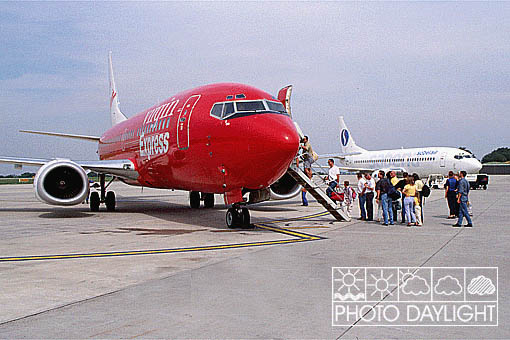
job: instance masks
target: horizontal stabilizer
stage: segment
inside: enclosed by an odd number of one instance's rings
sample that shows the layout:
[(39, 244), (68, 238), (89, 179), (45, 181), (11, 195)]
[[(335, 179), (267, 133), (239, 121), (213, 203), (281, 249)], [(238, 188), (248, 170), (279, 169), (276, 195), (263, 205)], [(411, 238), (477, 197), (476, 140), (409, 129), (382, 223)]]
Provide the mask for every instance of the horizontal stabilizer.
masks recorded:
[(82, 135), (72, 134), (59, 133), (51, 132), (36, 131), (26, 130), (19, 130), (19, 132), (43, 135), (54, 136), (67, 138), (85, 140), (97, 142), (99, 142), (100, 138), (101, 137), (93, 136)]

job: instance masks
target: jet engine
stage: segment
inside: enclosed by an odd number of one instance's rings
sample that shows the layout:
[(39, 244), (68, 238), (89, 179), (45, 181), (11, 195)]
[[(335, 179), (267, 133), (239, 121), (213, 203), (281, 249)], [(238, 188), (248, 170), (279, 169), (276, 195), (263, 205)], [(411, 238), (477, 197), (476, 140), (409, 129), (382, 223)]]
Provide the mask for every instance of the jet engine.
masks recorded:
[(88, 195), (89, 191), (88, 177), (84, 169), (79, 165), (69, 160), (54, 160), (47, 163), (40, 168), (37, 173), (34, 180), (34, 185), (36, 197), (40, 200), (48, 204), (55, 205), (61, 205), (65, 206), (78, 204), (84, 201)]
[(271, 199), (276, 200), (281, 200), (293, 198), (299, 194), (302, 188), (294, 179), (291, 175), (287, 172), (277, 181), (270, 186), (270, 193)]

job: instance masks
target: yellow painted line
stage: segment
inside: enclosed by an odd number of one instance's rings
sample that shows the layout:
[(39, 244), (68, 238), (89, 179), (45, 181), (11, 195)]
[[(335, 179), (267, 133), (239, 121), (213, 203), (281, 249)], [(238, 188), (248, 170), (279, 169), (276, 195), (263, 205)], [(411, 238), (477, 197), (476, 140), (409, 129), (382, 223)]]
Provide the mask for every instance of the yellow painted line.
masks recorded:
[(331, 228), (327, 226), (302, 226), (300, 227), (291, 227), (281, 228), (286, 230), (293, 229), (307, 229), (324, 228)]
[(329, 214), (330, 213), (326, 211), (324, 212), (323, 212), (312, 215), (302, 217), (292, 218), (280, 220), (275, 220), (264, 222), (267, 223), (271, 223), (271, 224), (275, 223), (288, 222), (300, 220), (307, 220), (312, 218), (325, 216)]
[[(142, 255), (190, 252), (198, 251), (217, 250), (240, 248), (281, 244), (285, 244), (323, 239), (323, 237), (316, 236), (285, 229), (269, 226), (265, 224), (255, 224), (256, 227), (291, 236), (296, 237), (292, 239), (243, 243), (222, 245), (204, 246), (184, 248), (161, 249), (149, 250), (110, 252), (72, 254), (50, 255), (31, 256), (11, 257), (6, 257), (0, 258), (0, 262), (28, 261), (35, 260), (77, 259), (80, 258), (88, 258), (111, 257), (119, 256)], [(303, 220), (325, 215), (327, 213), (323, 213), (307, 216), (299, 219)], [(270, 223), (277, 223), (278, 221), (267, 222)]]

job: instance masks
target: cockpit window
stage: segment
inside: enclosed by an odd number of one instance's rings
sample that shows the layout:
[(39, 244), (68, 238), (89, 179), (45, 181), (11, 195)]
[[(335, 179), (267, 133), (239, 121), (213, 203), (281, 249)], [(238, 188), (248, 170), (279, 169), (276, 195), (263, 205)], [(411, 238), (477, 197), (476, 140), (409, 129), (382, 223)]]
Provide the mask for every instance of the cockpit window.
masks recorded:
[(236, 102), (237, 110), (239, 112), (263, 111), (266, 110), (264, 105), (262, 101), (248, 101), (244, 102)]
[(223, 113), (223, 118), (230, 115), (230, 114), (234, 113), (234, 107), (233, 103), (229, 102), (231, 103), (225, 103)]
[(288, 115), (284, 106), (281, 102), (266, 100), (265, 98), (260, 100), (238, 101), (229, 101), (214, 104), (211, 110), (211, 115), (221, 119), (229, 119), (261, 114), (279, 114)]
[(464, 157), (461, 155), (455, 155), (454, 158), (457, 159), (461, 159)]
[(213, 115), (217, 117), (221, 118), (223, 109), (223, 103), (219, 103), (214, 105), (211, 111), (211, 115)]
[(282, 103), (278, 102), (266, 101), (266, 102), (268, 106), (269, 110), (274, 111), (280, 112), (282, 113), (286, 113), (286, 110)]
[(243, 99), (247, 97), (243, 94), (236, 94), (236, 99)]

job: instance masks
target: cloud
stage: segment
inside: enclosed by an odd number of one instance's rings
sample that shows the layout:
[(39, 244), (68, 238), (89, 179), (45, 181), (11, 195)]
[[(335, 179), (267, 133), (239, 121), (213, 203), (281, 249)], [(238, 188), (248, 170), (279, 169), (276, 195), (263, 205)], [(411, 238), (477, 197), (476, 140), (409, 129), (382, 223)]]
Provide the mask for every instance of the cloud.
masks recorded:
[(402, 288), (402, 291), (406, 294), (410, 294), (415, 296), (420, 295), (425, 295), (429, 293), (430, 291), (430, 287), (425, 279), (419, 276), (413, 275), (411, 273), (412, 277), (405, 282)]
[(479, 296), (489, 295), (493, 294), (496, 290), (496, 288), (490, 279), (484, 276), (485, 275), (480, 275), (479, 277), (473, 278), (467, 288), (468, 292), (473, 295), (481, 295)]
[(457, 278), (455, 278), (449, 275), (446, 276), (441, 278), (440, 278), (436, 284), (434, 288), (436, 294), (445, 295), (449, 296), (452, 295), (457, 295), (461, 293), (462, 292), (462, 288)]

